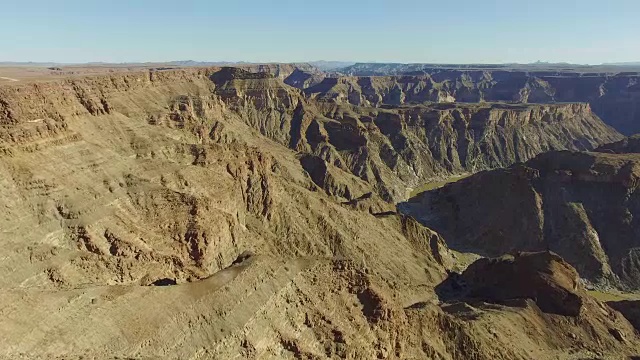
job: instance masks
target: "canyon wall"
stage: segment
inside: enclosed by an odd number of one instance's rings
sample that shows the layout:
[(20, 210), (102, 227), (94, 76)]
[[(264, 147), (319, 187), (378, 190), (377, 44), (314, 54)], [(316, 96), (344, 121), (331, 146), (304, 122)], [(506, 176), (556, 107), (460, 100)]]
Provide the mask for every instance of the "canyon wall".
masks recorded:
[[(587, 150), (622, 138), (617, 132), (602, 123), (586, 104), (519, 105), (496, 104), (426, 105), (372, 107), (347, 104), (335, 100), (310, 97), (301, 90), (287, 85), (276, 76), (232, 68), (212, 68), (113, 75), (0, 88), (0, 110), (3, 126), (0, 130), (0, 148), (10, 152), (7, 144), (33, 141), (54, 134), (62, 135), (66, 131), (68, 119), (79, 116), (96, 116), (112, 114), (142, 117), (151, 123), (183, 128), (202, 139), (215, 135), (216, 126), (211, 127), (211, 121), (232, 117), (272, 140), (301, 153), (317, 156), (343, 173), (340, 177), (355, 177), (371, 185), (386, 201), (404, 200), (409, 189), (435, 178), (509, 165), (519, 161), (525, 161), (541, 152), (560, 149)], [(150, 110), (131, 102), (131, 97), (144, 97), (146, 102), (155, 104)], [(346, 197), (345, 186), (337, 195), (349, 199), (355, 196), (351, 190)]]
[(578, 102), (589, 103), (596, 114), (623, 134), (630, 135), (640, 131), (640, 74), (636, 72), (625, 72), (620, 69), (586, 69), (524, 70), (492, 67), (469, 69), (438, 67), (384, 64), (359, 64), (340, 70), (347, 76), (327, 77), (321, 80), (310, 75), (306, 77), (294, 72), (288, 82), (304, 89), (309, 95), (324, 98), (331, 98), (350, 103), (372, 105), (435, 102), (472, 102), (549, 103)]
[[(568, 288), (564, 278), (575, 273), (567, 267), (541, 285), (579, 298), (580, 316), (555, 314), (542, 302), (527, 300), (512, 306), (487, 297), (488, 303), (477, 304), (470, 299), (452, 304), (442, 302), (435, 289), (450, 276), (460, 257), (449, 249), (440, 234), (397, 212), (388, 201), (403, 198), (406, 187), (432, 177), (510, 164), (554, 148), (588, 149), (621, 137), (597, 118), (586, 104), (508, 106), (499, 104), (414, 106), (392, 108), (366, 107), (313, 98), (269, 73), (253, 73), (229, 67), (116, 74), (0, 87), (0, 269), (0, 336), (9, 346), (0, 348), (0, 358), (232, 358), (370, 358), (509, 359), (549, 358), (580, 343), (579, 353), (637, 354), (635, 343), (616, 340), (608, 330), (616, 328), (620, 337), (634, 339), (633, 328), (618, 313), (585, 295), (582, 288)], [(540, 267), (554, 270), (554, 260)]]
[(542, 154), (523, 164), (518, 164), (509, 168), (482, 172), (439, 189), (424, 193), (398, 206), (401, 211), (412, 216), (442, 234), (452, 248), (491, 256), (522, 251), (554, 251), (574, 266), (583, 278), (597, 285), (636, 289), (640, 288), (640, 273), (638, 231), (640, 227), (637, 220), (640, 203), (638, 188), (640, 172), (640, 157), (636, 154), (600, 152), (576, 152), (562, 151)]

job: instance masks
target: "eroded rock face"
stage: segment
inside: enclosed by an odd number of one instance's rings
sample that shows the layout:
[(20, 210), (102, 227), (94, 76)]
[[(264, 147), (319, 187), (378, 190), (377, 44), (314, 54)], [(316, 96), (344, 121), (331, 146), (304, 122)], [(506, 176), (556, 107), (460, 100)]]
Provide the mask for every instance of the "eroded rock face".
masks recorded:
[[(583, 304), (583, 298), (586, 294), (579, 282), (578, 273), (558, 255), (548, 252), (539, 253), (518, 253), (512, 256), (506, 256), (491, 259), (485, 258), (478, 260), (472, 264), (459, 276), (453, 276), (446, 282), (439, 286), (440, 290), (444, 297), (459, 298), (468, 301), (482, 301), (505, 304), (528, 299), (532, 300), (543, 312), (575, 317), (580, 314)], [(451, 287), (455, 289), (449, 294), (445, 293)]]
[(417, 186), (432, 178), (446, 174), (469, 172), (508, 165), (518, 161), (524, 161), (541, 152), (556, 149), (582, 150), (620, 139), (620, 135), (600, 121), (586, 104), (543, 105), (450, 105), (416, 106), (386, 109), (347, 105), (307, 96), (272, 77), (257, 79), (255, 75), (235, 71), (234, 75), (219, 75), (232, 70), (224, 70), (212, 76), (216, 85), (215, 91), (229, 108), (240, 115), (241, 119), (264, 135), (284, 145), (301, 152), (314, 154), (329, 163), (356, 176), (372, 185), (378, 194), (388, 201), (396, 201), (405, 198), (407, 186)]
[[(622, 138), (617, 132), (602, 123), (586, 104), (538, 105), (472, 104), (456, 105), (450, 104), (379, 108), (351, 105), (309, 95), (298, 89), (285, 84), (276, 74), (277, 68), (267, 73), (256, 73), (236, 68), (212, 68), (128, 74), (76, 79), (65, 81), (0, 88), (0, 111), (7, 115), (0, 120), (5, 125), (0, 130), (0, 151), (10, 152), (10, 143), (32, 143), (35, 139), (72, 134), (65, 128), (71, 117), (118, 114), (145, 117), (149, 123), (189, 131), (203, 142), (216, 141), (231, 142), (239, 138), (236, 131), (223, 130), (226, 120), (237, 121), (275, 142), (304, 154), (315, 156), (347, 173), (336, 177), (354, 176), (367, 183), (385, 200), (395, 202), (405, 199), (409, 187), (419, 186), (433, 178), (506, 166), (518, 161), (524, 161), (544, 151), (561, 149), (586, 150)], [(141, 102), (154, 106), (139, 106)], [(156, 101), (148, 100), (151, 93)]]
[(609, 153), (640, 153), (640, 135), (633, 135), (617, 142), (612, 143), (603, 145), (594, 150), (594, 151)]
[(448, 105), (414, 106), (396, 109), (381, 109), (350, 106), (325, 106), (320, 110), (325, 116), (313, 118), (306, 129), (306, 142), (313, 152), (323, 157), (326, 161), (346, 170), (375, 186), (379, 194), (390, 200), (402, 199), (407, 185), (416, 186), (442, 174), (458, 174), (505, 166), (520, 161), (525, 161), (542, 152), (554, 149), (587, 150), (603, 142), (618, 140), (620, 136), (594, 116), (587, 104), (557, 105), (514, 106), (496, 104), (492, 105)]
[(632, 324), (637, 331), (640, 331), (640, 302), (637, 300), (623, 300), (621, 301), (608, 301), (607, 305), (619, 312)]
[(346, 76), (325, 78), (322, 82), (304, 89), (310, 95), (359, 105), (378, 106), (385, 104), (397, 105), (411, 103), (436, 102), (482, 102), (550, 103), (573, 102), (589, 103), (597, 115), (620, 132), (629, 135), (640, 132), (640, 114), (637, 110), (640, 102), (640, 75), (636, 72), (622, 72), (618, 69), (595, 70), (591, 69), (566, 70), (560, 69), (539, 70), (535, 69), (511, 69), (494, 66), (479, 67), (468, 69), (458, 66), (435, 66), (416, 64), (357, 64), (340, 70)]
[[(373, 192), (370, 183), (323, 161), (306, 171), (299, 156), (290, 149), (290, 121), (303, 98), (301, 92), (285, 85), (274, 76), (235, 69), (191, 69), (177, 71), (81, 78), (49, 83), (2, 87), (3, 104), (8, 110), (0, 132), (1, 199), (5, 208), (0, 224), (5, 240), (16, 243), (4, 265), (15, 268), (30, 264), (3, 280), (6, 286), (26, 281), (25, 285), (66, 288), (87, 284), (140, 284), (168, 278), (179, 284), (200, 279), (226, 267), (244, 250), (281, 249), (282, 253), (344, 257), (354, 238), (373, 239), (390, 232), (387, 226), (395, 228), (395, 234), (406, 239), (399, 215), (388, 216), (382, 229), (362, 224), (352, 229), (348, 215), (378, 223), (376, 216), (340, 203)], [(373, 212), (384, 212), (384, 205), (369, 205)], [(430, 272), (436, 282), (443, 268)], [(108, 111), (91, 111), (104, 102)], [(360, 230), (373, 230), (377, 235), (366, 235)], [(361, 250), (354, 249), (357, 258), (362, 261)], [(340, 201), (328, 201), (326, 193)], [(428, 246), (419, 251), (432, 251)]]
[[(0, 358), (115, 358), (219, 358), (240, 357), (510, 359), (546, 358), (577, 345), (577, 340), (562, 335), (571, 332), (585, 335), (579, 341), (590, 349), (613, 354), (632, 354), (635, 343), (620, 343), (607, 332), (618, 320), (604, 312), (576, 324), (558, 320), (531, 307), (505, 311), (480, 306), (467, 313), (439, 306), (433, 288), (443, 281), (455, 259), (440, 234), (393, 210), (387, 201), (400, 191), (387, 190), (407, 179), (420, 179), (401, 157), (449, 171), (443, 156), (428, 155), (427, 143), (441, 149), (440, 132), (447, 145), (439, 153), (453, 151), (458, 132), (447, 130), (455, 120), (468, 133), (515, 131), (522, 124), (536, 123), (529, 114), (548, 113), (560, 127), (537, 124), (526, 134), (564, 132), (558, 146), (576, 146), (572, 139), (596, 143), (616, 133), (595, 136), (599, 122), (583, 111), (590, 126), (582, 130), (565, 117), (573, 109), (501, 110), (490, 117), (484, 112), (469, 121), (464, 109), (418, 108), (398, 109), (363, 109), (312, 99), (274, 77), (227, 69), (193, 69), (85, 78), (0, 88), (0, 191), (3, 276), (0, 282), (0, 335), (4, 342)], [(493, 137), (497, 160), (510, 161), (504, 144)], [(633, 337), (622, 322), (621, 331), (627, 340)], [(486, 330), (501, 323), (494, 335)]]
[(550, 250), (559, 254), (577, 269), (581, 276), (594, 282), (608, 283), (637, 288), (640, 284), (640, 274), (637, 263), (638, 233), (639, 225), (636, 219), (640, 204), (637, 190), (640, 171), (640, 157), (636, 154), (583, 153), (565, 151), (545, 153), (527, 162), (505, 169), (479, 173), (471, 177), (421, 195), (399, 206), (400, 210), (417, 218), (424, 224), (442, 233), (450, 246), (493, 256), (509, 252)]

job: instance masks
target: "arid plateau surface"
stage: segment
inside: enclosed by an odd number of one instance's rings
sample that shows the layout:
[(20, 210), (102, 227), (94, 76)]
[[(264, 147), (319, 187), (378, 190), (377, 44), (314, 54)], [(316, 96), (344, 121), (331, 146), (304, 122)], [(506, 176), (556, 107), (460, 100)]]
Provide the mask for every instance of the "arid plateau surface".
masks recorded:
[(640, 155), (640, 137), (628, 136), (640, 131), (640, 74), (615, 68), (520, 68), (383, 64), (358, 64), (326, 73), (308, 64), (275, 64), (202, 67), (152, 64), (142, 66), (0, 67), (0, 268), (0, 359), (640, 359)]

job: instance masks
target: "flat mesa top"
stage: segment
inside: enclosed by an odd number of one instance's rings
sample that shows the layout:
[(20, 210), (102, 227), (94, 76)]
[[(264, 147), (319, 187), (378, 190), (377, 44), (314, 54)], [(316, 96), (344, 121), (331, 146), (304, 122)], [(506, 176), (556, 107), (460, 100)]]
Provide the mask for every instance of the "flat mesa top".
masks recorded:
[(166, 66), (153, 64), (147, 65), (113, 65), (66, 65), (65, 66), (55, 65), (48, 66), (42, 65), (33, 66), (27, 65), (0, 65), (0, 86), (7, 85), (14, 85), (22, 83), (44, 82), (62, 79), (65, 78), (128, 72), (132, 72), (156, 69), (166, 70), (171, 69), (179, 69), (179, 66)]
[[(228, 63), (224, 62), (180, 63), (165, 63), (159, 62), (137, 63), (125, 63), (119, 64), (105, 63), (69, 64), (41, 63), (24, 63), (0, 62), (0, 86), (27, 83), (52, 81), (66, 78), (152, 70), (170, 70), (190, 68), (230, 67), (245, 68), (252, 72), (263, 72), (262, 66), (287, 65), (298, 67), (304, 71), (314, 72), (319, 70), (307, 63)], [(331, 71), (327, 74), (346, 76), (361, 77), (407, 76), (422, 75), (426, 72), (469, 71), (487, 71), (526, 72), (534, 75), (555, 76), (576, 76), (580, 77), (618, 75), (631, 75), (635, 76), (640, 74), (640, 66), (604, 65), (596, 65), (590, 66), (566, 64), (483, 64), (474, 65), (462, 64), (398, 64), (376, 63), (357, 63), (353, 65)]]

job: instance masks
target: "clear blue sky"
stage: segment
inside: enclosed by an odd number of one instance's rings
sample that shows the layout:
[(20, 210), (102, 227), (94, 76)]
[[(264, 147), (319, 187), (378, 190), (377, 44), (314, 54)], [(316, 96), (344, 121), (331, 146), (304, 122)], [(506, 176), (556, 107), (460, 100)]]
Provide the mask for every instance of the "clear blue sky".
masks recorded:
[(281, 62), (328, 60), (395, 62), (482, 63), (550, 61), (557, 62), (590, 63), (640, 61), (640, 0), (394, 0), (316, 0), (312, 1), (258, 0), (127, 0), (3, 0), (0, 9), (0, 61), (113, 62), (165, 61), (170, 60)]

